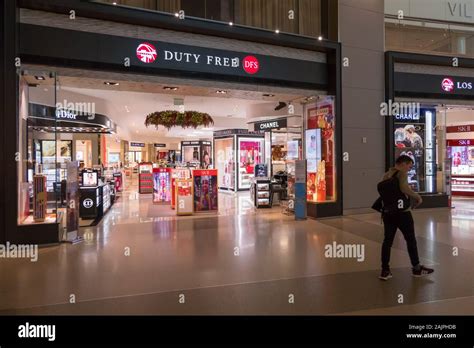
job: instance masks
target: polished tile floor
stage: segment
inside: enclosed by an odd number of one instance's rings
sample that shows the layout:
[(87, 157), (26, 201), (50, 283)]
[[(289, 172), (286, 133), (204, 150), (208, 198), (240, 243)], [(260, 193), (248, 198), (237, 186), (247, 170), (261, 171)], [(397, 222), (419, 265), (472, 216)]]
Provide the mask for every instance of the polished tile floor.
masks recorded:
[[(379, 281), (380, 251), (383, 234), (379, 216), (375, 214), (356, 215), (320, 220), (294, 221), (294, 217), (283, 215), (280, 208), (254, 211), (247, 194), (221, 194), (219, 214), (177, 218), (168, 206), (153, 205), (150, 197), (137, 194), (131, 185), (97, 226), (80, 229), (86, 241), (75, 245), (64, 244), (41, 248), (38, 263), (16, 259), (0, 260), (0, 314), (260, 314), (338, 314), (342, 315), (363, 314), (474, 314), (474, 200), (455, 200), (455, 209), (416, 210), (415, 218), (421, 262), (434, 267), (437, 271), (430, 277), (418, 279), (411, 276), (409, 260), (402, 234), (398, 233), (392, 250), (391, 265), (394, 277), (387, 282)], [(364, 257), (362, 261), (352, 257), (340, 258), (325, 258), (325, 246), (334, 243), (347, 245), (352, 244), (364, 246)], [(453, 247), (458, 248), (458, 256), (453, 255)]]

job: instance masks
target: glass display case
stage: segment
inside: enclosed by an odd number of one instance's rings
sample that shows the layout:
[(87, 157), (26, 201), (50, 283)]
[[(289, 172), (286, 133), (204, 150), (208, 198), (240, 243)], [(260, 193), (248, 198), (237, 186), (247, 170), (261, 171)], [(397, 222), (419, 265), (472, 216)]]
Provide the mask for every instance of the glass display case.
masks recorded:
[(255, 175), (254, 170), (255, 165), (263, 163), (264, 138), (250, 138), (238, 137), (238, 157), (239, 161), (238, 172), (238, 190), (245, 190), (250, 188), (253, 179)]
[(216, 163), (216, 167), (219, 173), (218, 180), (218, 185), (219, 189), (228, 190), (232, 191), (236, 188), (235, 181), (235, 164), (234, 143), (234, 139), (232, 136), (231, 138), (219, 139), (214, 139), (214, 144)]

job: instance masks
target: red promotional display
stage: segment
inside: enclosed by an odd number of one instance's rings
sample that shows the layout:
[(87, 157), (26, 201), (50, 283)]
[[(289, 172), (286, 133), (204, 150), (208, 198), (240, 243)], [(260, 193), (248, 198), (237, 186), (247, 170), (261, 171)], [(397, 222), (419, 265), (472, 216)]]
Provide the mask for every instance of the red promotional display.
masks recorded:
[(171, 202), (172, 193), (171, 184), (171, 168), (153, 168), (153, 203), (166, 203)]
[(177, 180), (181, 180), (190, 179), (191, 177), (190, 170), (187, 168), (178, 168), (173, 170), (171, 177), (171, 208), (175, 210), (176, 204), (176, 196), (177, 184)]
[(119, 173), (114, 173), (113, 175), (115, 184), (115, 188), (117, 192), (122, 192), (123, 188), (123, 181), (122, 174), (121, 172)]
[(217, 213), (218, 209), (218, 184), (217, 186), (218, 171), (214, 169), (215, 170), (193, 170), (194, 194), (194, 212), (198, 213), (201, 212), (213, 212)]
[(321, 133), (321, 157), (316, 165), (316, 174), (314, 165), (308, 166), (308, 183), (312, 184), (311, 188), (308, 193), (308, 197), (314, 196), (313, 189), (316, 191), (316, 202), (324, 202), (330, 200), (335, 200), (336, 195), (335, 190), (335, 160), (334, 153), (335, 149), (334, 136), (335, 123), (334, 112), (334, 100), (329, 97), (308, 107), (307, 112), (308, 126), (308, 130), (315, 129), (320, 129)]

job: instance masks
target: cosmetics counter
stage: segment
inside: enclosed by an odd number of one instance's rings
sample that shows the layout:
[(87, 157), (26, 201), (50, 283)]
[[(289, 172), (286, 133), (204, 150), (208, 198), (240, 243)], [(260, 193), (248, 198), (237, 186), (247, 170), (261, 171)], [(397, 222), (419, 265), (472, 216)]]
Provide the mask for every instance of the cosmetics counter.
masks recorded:
[(97, 169), (86, 169), (81, 172), (81, 180), (82, 184), (79, 189), (80, 191), (80, 218), (85, 219), (98, 219), (105, 215), (106, 213), (114, 203), (116, 198), (116, 184), (115, 177), (121, 177), (121, 173), (112, 173), (112, 179), (106, 180), (105, 177), (100, 177), (101, 172)]

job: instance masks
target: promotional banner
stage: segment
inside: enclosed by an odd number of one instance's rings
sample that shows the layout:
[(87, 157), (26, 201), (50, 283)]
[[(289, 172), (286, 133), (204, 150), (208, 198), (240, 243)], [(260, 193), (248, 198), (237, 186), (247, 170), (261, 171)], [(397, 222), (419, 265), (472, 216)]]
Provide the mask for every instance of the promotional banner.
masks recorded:
[(194, 212), (218, 212), (218, 189), (217, 180), (218, 170), (193, 170), (194, 190)]
[(172, 191), (171, 186), (171, 168), (153, 168), (153, 203), (166, 203), (171, 202), (171, 195)]

